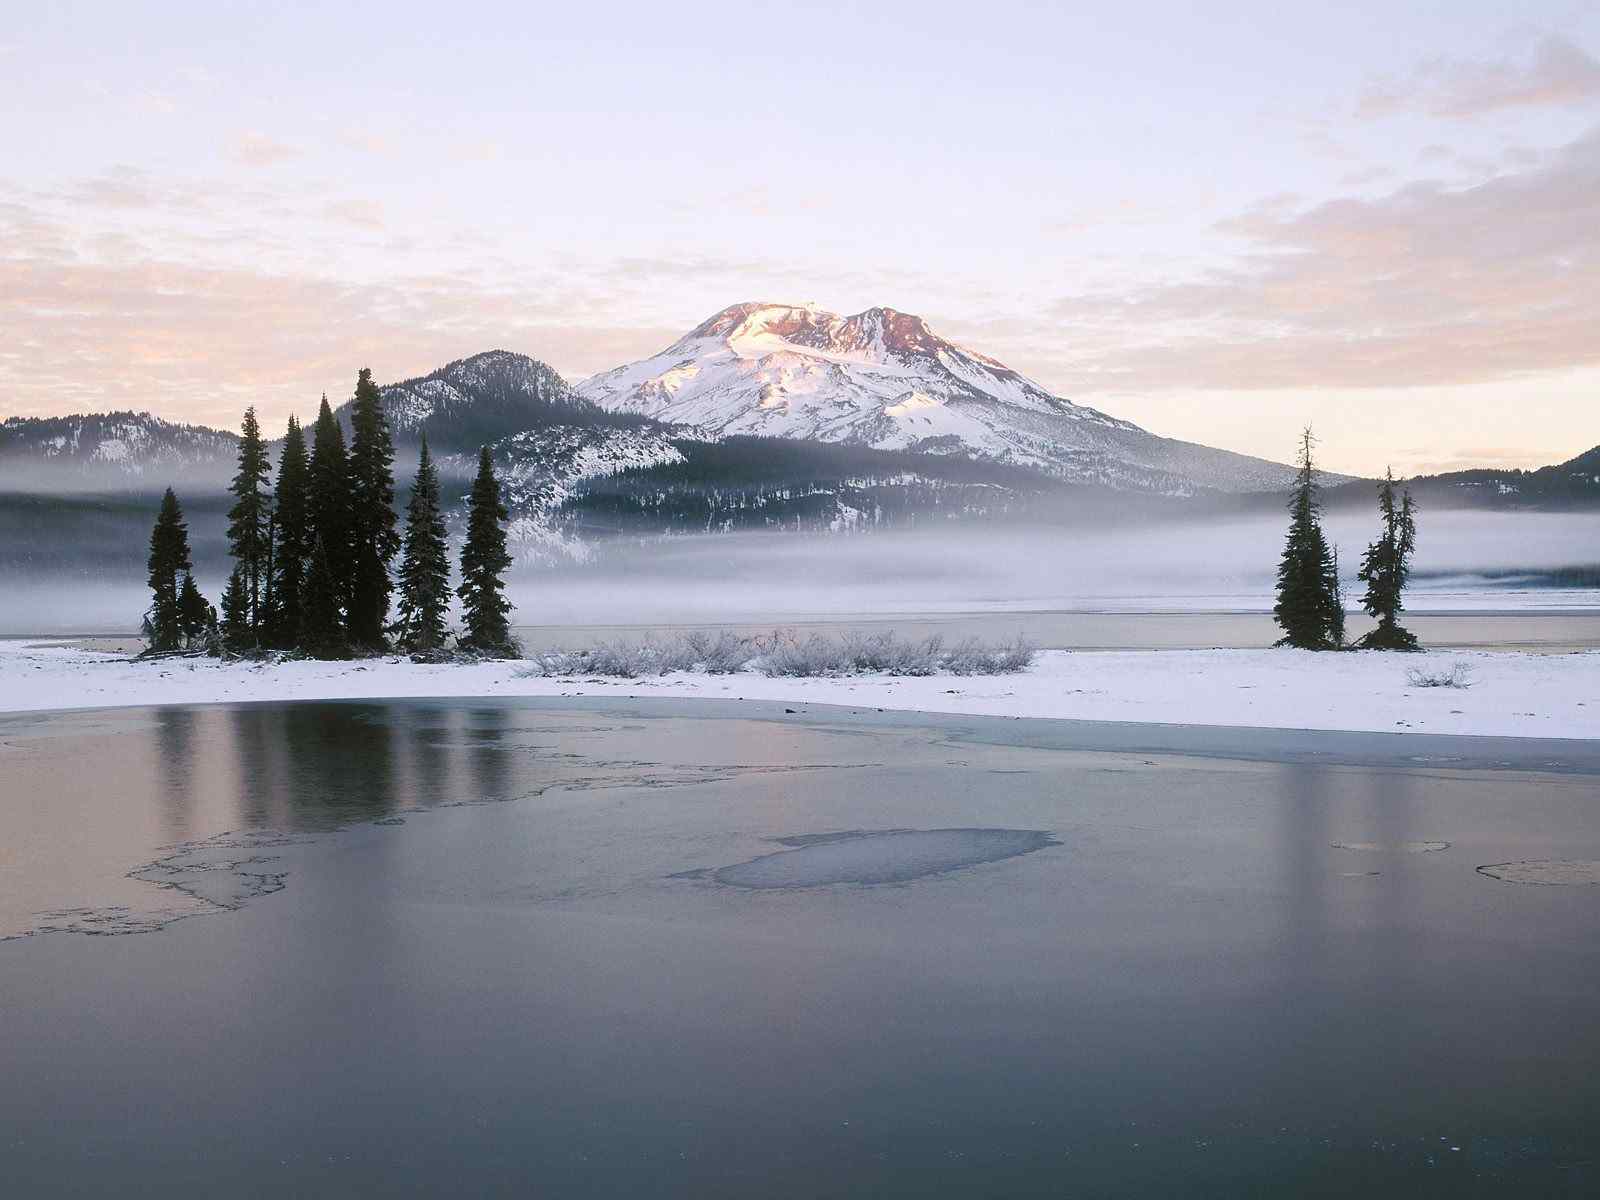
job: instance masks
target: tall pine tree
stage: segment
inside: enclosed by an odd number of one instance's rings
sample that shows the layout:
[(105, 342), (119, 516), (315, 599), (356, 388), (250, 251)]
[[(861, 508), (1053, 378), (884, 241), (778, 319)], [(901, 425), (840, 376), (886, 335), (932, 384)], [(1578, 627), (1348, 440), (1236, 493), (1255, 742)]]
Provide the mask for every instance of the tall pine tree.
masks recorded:
[(243, 642), (230, 647), (238, 651), (257, 648), (262, 640), (262, 600), (270, 585), (267, 573), (270, 556), (270, 494), (266, 489), (270, 464), (261, 436), (254, 408), (245, 411), (242, 424), (237, 472), (229, 490), (236, 499), (228, 514), (229, 550), (242, 574), (245, 599)]
[(1343, 614), (1338, 592), (1335, 561), (1320, 524), (1320, 507), (1312, 453), (1313, 437), (1309, 427), (1302, 434), (1297, 482), (1289, 507), (1291, 522), (1278, 572), (1274, 617), (1285, 634), (1278, 644), (1313, 650), (1337, 648), (1343, 632)]
[(144, 619), (149, 652), (166, 652), (180, 650), (183, 645), (180, 575), (186, 575), (192, 568), (187, 529), (179, 503), (171, 487), (165, 491), (151, 535), (148, 563), (148, 582), (153, 594), (152, 604)]
[(1378, 622), (1377, 627), (1362, 638), (1358, 644), (1361, 648), (1411, 650), (1420, 648), (1416, 636), (1397, 623), (1403, 607), (1403, 592), (1410, 574), (1409, 560), (1415, 545), (1414, 507), (1409, 490), (1404, 491), (1397, 505), (1392, 469), (1388, 470), (1379, 488), (1379, 509), (1384, 527), (1378, 539), (1367, 547), (1357, 578), (1368, 585), (1362, 599), (1363, 609)]
[(275, 490), (273, 607), (270, 643), (279, 648), (291, 648), (297, 644), (301, 627), (304, 581), (311, 550), (311, 534), (309, 500), (309, 468), (304, 434), (296, 417), (290, 416), (280, 456)]
[(332, 596), (335, 607), (343, 614), (349, 601), (352, 549), (352, 516), (348, 463), (343, 433), (324, 395), (313, 433), (312, 450), (308, 465), (308, 506), (311, 546), (321, 543), (332, 582)]
[(394, 505), (395, 491), (392, 468), (394, 450), (379, 391), (368, 368), (362, 368), (359, 373), (351, 410), (351, 441), (349, 457), (352, 557), (347, 626), (353, 643), (361, 648), (382, 649), (392, 587), (388, 568), (399, 546)]
[(466, 539), (461, 556), (462, 582), (456, 591), (463, 603), (464, 632), (460, 640), (462, 648), (482, 655), (512, 657), (516, 654), (507, 619), (512, 606), (505, 596), (503, 574), (513, 561), (506, 550), (506, 535), (502, 524), (508, 517), (487, 445), (481, 449), (479, 468), (470, 496)]
[(322, 659), (341, 659), (349, 657), (350, 651), (340, 603), (340, 580), (324, 541), (319, 536), (314, 542), (308, 563), (302, 598), (302, 624), (299, 639), (300, 650), (311, 657)]
[(241, 563), (235, 565), (221, 599), (221, 640), (223, 649), (232, 654), (241, 654), (249, 651), (255, 647), (254, 633), (250, 625), (250, 589), (246, 567)]
[(421, 442), (419, 465), (407, 509), (403, 554), (399, 574), (398, 619), (394, 628), (400, 650), (414, 654), (432, 654), (443, 648), (446, 633), (445, 620), (449, 602), (449, 568), (446, 529), (440, 505), (440, 481), (424, 436)]

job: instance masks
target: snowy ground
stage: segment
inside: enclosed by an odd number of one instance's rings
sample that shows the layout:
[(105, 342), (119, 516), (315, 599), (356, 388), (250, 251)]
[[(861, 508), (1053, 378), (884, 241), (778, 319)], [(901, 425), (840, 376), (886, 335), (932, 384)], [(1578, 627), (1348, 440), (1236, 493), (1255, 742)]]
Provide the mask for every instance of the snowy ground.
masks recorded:
[[(1028, 673), (993, 677), (787, 679), (746, 673), (730, 676), (675, 675), (635, 680), (524, 677), (524, 662), (428, 666), (392, 659), (347, 663), (223, 664), (208, 659), (142, 663), (66, 645), (0, 641), (0, 712), (116, 706), (300, 699), (501, 696), (619, 696), (743, 698), (948, 713), (1207, 725), (1574, 738), (1600, 738), (1600, 652), (1543, 655), (1508, 652), (1436, 652), (1418, 655), (1368, 653), (1316, 654), (1283, 650), (1042, 652)], [(1408, 668), (1447, 669), (1456, 661), (1471, 664), (1472, 687), (1416, 688), (1407, 682)]]

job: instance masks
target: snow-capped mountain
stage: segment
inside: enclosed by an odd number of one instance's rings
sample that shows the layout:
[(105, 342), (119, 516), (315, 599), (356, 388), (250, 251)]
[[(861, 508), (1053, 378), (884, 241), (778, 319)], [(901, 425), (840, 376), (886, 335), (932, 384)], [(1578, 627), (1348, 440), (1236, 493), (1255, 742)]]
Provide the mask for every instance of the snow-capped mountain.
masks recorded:
[(236, 435), (199, 426), (171, 423), (146, 412), (125, 411), (49, 418), (9, 418), (0, 423), (0, 477), (8, 491), (41, 485), (49, 490), (139, 489), (157, 483), (163, 488), (174, 478), (199, 475), (211, 478), (231, 469), (238, 453)]
[(578, 384), (578, 393), (609, 411), (641, 414), (665, 422), (696, 427), (712, 437), (742, 434), (860, 444), (881, 449), (963, 454), (1038, 469), (1065, 480), (1181, 495), (1202, 489), (1239, 493), (1280, 489), (1292, 482), (1292, 467), (1166, 438), (1058, 396), (1001, 363), (938, 336), (920, 317), (879, 307), (846, 317), (808, 306), (746, 303), (726, 308), (653, 357), (602, 373)]

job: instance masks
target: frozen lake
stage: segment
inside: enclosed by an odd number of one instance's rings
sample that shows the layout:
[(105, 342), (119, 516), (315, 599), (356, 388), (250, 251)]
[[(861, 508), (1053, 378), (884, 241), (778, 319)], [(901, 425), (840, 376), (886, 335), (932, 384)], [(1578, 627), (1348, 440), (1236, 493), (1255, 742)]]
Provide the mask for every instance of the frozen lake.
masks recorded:
[(1600, 977), (1600, 889), (1588, 883), (1600, 854), (1600, 743), (1234, 730), (929, 716), (763, 703), (556, 700), (266, 704), (0, 717), (0, 930), (45, 932), (0, 943), (0, 1171), (18, 1194), (168, 1191), (721, 1195), (1410, 1194), (1592, 1194), (1600, 1180), (1594, 984)]

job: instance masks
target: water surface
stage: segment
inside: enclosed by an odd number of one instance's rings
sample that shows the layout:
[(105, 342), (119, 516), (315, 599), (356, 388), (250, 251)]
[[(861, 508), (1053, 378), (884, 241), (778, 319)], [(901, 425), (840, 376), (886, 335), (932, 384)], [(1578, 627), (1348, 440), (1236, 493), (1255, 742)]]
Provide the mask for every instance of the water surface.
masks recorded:
[[(1600, 751), (1596, 744), (1084, 725), (748, 705), (571, 701), (259, 704), (0, 719), (5, 912), (25, 924), (47, 909), (78, 913), (58, 926), (124, 934), (42, 933), (0, 944), (0, 1171), (18, 1195), (164, 1191), (269, 1194), (895, 1195), (1592, 1194), (1597, 1185), (1600, 887), (1528, 885), (1479, 873), (1485, 863), (1600, 860)], [(888, 860), (941, 861), (944, 870), (827, 880), (810, 869), (898, 831), (952, 833), (936, 846), (901, 844)], [(819, 851), (780, 887), (740, 887), (718, 871)], [(984, 831), (1027, 840), (1028, 849), (983, 861)]]

